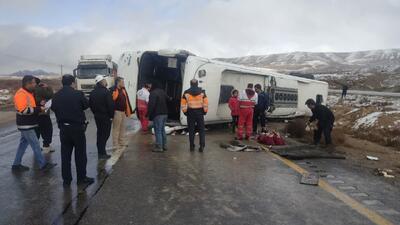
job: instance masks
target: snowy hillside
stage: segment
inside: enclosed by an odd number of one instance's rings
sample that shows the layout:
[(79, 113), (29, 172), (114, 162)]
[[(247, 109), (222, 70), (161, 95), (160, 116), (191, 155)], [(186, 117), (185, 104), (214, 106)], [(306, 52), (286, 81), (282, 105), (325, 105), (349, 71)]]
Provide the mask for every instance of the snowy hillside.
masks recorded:
[(360, 51), (358, 52), (297, 52), (265, 55), (251, 56), (232, 58), (218, 58), (217, 60), (238, 64), (276, 69), (282, 71), (296, 71), (306, 73), (340, 73), (349, 72), (354, 73), (377, 72), (395, 72), (400, 73), (400, 49), (388, 49), (386, 50)]

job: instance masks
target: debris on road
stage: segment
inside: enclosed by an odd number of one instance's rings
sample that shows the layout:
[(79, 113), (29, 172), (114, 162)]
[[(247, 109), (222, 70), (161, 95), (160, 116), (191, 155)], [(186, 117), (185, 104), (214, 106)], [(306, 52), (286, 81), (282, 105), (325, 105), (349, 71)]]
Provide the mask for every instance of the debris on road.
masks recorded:
[(318, 186), (319, 182), (319, 175), (314, 173), (304, 173), (301, 178), (300, 183), (301, 184), (309, 185)]
[(256, 146), (248, 145), (242, 143), (238, 141), (231, 141), (229, 144), (225, 143), (220, 143), (220, 147), (225, 149), (229, 151), (236, 152), (241, 152), (239, 151), (246, 152), (258, 152), (265, 149), (260, 146)]
[(333, 152), (328, 152), (327, 149), (321, 149), (315, 146), (305, 145), (297, 145), (293, 146), (273, 149), (271, 151), (274, 153), (279, 155), (279, 156), (294, 160), (309, 159), (316, 158), (337, 159), (346, 159), (346, 157), (337, 153)]
[(377, 161), (380, 159), (377, 157), (367, 155), (366, 157), (368, 160)]
[(389, 169), (379, 169), (379, 168), (375, 170), (375, 174), (378, 176), (384, 176), (386, 178), (395, 178), (395, 176), (390, 174), (391, 173), (393, 173), (393, 170)]

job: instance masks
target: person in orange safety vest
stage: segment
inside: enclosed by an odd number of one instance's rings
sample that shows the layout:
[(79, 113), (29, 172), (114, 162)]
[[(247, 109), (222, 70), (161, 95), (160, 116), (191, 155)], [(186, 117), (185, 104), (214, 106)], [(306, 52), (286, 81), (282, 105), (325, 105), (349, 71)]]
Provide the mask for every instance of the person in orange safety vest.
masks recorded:
[(33, 94), (35, 88), (37, 83), (36, 82), (37, 78), (33, 76), (28, 75), (23, 77), (22, 82), (22, 87), (16, 93), (14, 97), (14, 103), (16, 111), (16, 121), (17, 127), (21, 134), (20, 142), (18, 148), (12, 168), (13, 171), (26, 171), (30, 168), (21, 164), (23, 155), (24, 155), (28, 145), (30, 145), (34, 153), (35, 158), (37, 161), (41, 170), (47, 170), (53, 168), (56, 164), (47, 162), (47, 161), (42, 154), (39, 140), (34, 129), (38, 127), (38, 116), (40, 112), (44, 112), (49, 109), (47, 109), (43, 106), (36, 105), (35, 98)]
[(205, 93), (205, 91), (198, 87), (198, 80), (194, 79), (190, 81), (190, 88), (184, 92), (181, 101), (181, 108), (183, 112), (187, 117), (187, 121), (189, 133), (190, 147), (190, 151), (194, 151), (195, 146), (194, 141), (196, 124), (198, 130), (200, 139), (200, 143), (199, 152), (203, 152), (205, 145), (205, 131), (204, 116), (208, 111), (208, 99)]

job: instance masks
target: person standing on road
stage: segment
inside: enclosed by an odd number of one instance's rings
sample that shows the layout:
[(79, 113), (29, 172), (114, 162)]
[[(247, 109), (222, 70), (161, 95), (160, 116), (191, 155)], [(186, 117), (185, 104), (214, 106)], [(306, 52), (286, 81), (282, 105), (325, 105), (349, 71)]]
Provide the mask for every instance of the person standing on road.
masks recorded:
[(231, 125), (233, 134), (234, 133), (236, 133), (236, 128), (238, 124), (239, 114), (239, 105), (238, 94), (239, 94), (238, 90), (234, 89), (231, 93), (231, 97), (229, 100), (228, 104), (231, 111), (232, 121), (232, 125)]
[(195, 148), (194, 141), (195, 137), (196, 124), (198, 129), (199, 134), (200, 142), (199, 152), (203, 152), (205, 145), (205, 130), (204, 117), (208, 111), (208, 99), (205, 93), (205, 91), (198, 87), (198, 82), (195, 78), (190, 81), (190, 88), (184, 92), (181, 101), (181, 107), (183, 112), (187, 117), (187, 121), (189, 133), (190, 149), (191, 153)]
[(106, 151), (106, 143), (110, 136), (111, 132), (112, 121), (114, 117), (114, 103), (111, 92), (107, 88), (107, 81), (103, 75), (97, 75), (95, 79), (96, 85), (94, 89), (90, 94), (89, 99), (89, 104), (90, 108), (94, 115), (95, 120), (97, 129), (97, 139), (98, 159), (107, 159), (111, 157)]
[(145, 134), (148, 130), (149, 120), (147, 116), (149, 98), (151, 87), (152, 86), (150, 83), (146, 83), (143, 88), (138, 91), (137, 94), (137, 110), (138, 110), (137, 114), (140, 121), (141, 122), (142, 130)]
[[(50, 111), (49, 109), (47, 110), (39, 113), (38, 120), (38, 126), (36, 130), (36, 133), (39, 140), (40, 136), (41, 136), (43, 140), (43, 145), (42, 149), (44, 153), (55, 152), (54, 148), (51, 147), (53, 131), (53, 125), (50, 116)], [(47, 102), (51, 100), (54, 94), (53, 89), (49, 86), (46, 84), (41, 82), (39, 78), (38, 77), (36, 81), (38, 84), (34, 90), (35, 96), (36, 104), (44, 107)]]
[(77, 175), (77, 184), (90, 184), (94, 183), (94, 179), (86, 176), (87, 155), (86, 154), (86, 138), (85, 134), (87, 123), (84, 110), (88, 109), (89, 105), (88, 101), (84, 95), (83, 92), (75, 90), (73, 87), (75, 80), (74, 76), (67, 74), (62, 77), (62, 82), (63, 88), (53, 95), (51, 110), (54, 110), (60, 132), (61, 151), (62, 169), (63, 186), (69, 186), (72, 180), (71, 169), (71, 161), (72, 153), (75, 147), (75, 160)]
[(169, 99), (168, 95), (164, 91), (159, 83), (154, 83), (154, 89), (150, 93), (148, 107), (148, 118), (153, 121), (156, 141), (155, 148), (152, 150), (155, 152), (161, 152), (167, 150), (167, 138), (165, 130), (165, 125), (167, 121), (168, 117), (168, 108), (167, 103)]
[(132, 114), (132, 108), (129, 99), (128, 95), (125, 88), (124, 79), (121, 77), (117, 77), (115, 81), (115, 85), (111, 88), (112, 96), (113, 102), (114, 100), (115, 109), (113, 122), (112, 129), (113, 149), (117, 149), (121, 147), (127, 147), (126, 138), (126, 131), (125, 118), (127, 117), (129, 118)]
[(16, 93), (14, 97), (14, 103), (16, 111), (16, 121), (17, 127), (21, 134), (20, 142), (18, 148), (12, 168), (13, 171), (26, 171), (30, 168), (21, 164), (22, 158), (25, 153), (27, 147), (30, 145), (34, 153), (34, 155), (39, 164), (41, 170), (47, 170), (52, 168), (57, 165), (46, 161), (41, 152), (40, 143), (35, 131), (35, 129), (38, 125), (38, 114), (45, 111), (44, 107), (37, 105), (34, 97), (33, 92), (36, 86), (36, 77), (28, 75), (23, 77), (22, 82), (22, 87)]
[(344, 99), (345, 99), (347, 95), (348, 87), (346, 84), (343, 84), (342, 87), (342, 96), (341, 94), (343, 100)]
[(257, 103), (254, 108), (253, 125), (253, 134), (257, 134), (258, 123), (260, 122), (261, 126), (261, 132), (266, 132), (266, 119), (265, 112), (269, 106), (269, 97), (267, 93), (266, 93), (262, 90), (262, 86), (260, 84), (256, 84), (255, 87), (255, 91), (257, 94)]
[(317, 145), (319, 144), (323, 133), (325, 138), (325, 142), (326, 146), (330, 146), (332, 144), (331, 135), (331, 131), (332, 131), (335, 119), (333, 112), (330, 109), (323, 105), (319, 105), (312, 99), (308, 99), (305, 104), (306, 104), (308, 108), (312, 111), (312, 116), (308, 122), (307, 123), (308, 126), (311, 123), (316, 120), (318, 121), (317, 125), (317, 129), (314, 134), (314, 144)]
[(253, 125), (253, 118), (254, 108), (258, 101), (257, 97), (257, 93), (253, 90), (253, 84), (249, 83), (247, 86), (247, 89), (243, 90), (239, 95), (239, 115), (238, 128), (237, 137), (238, 141), (243, 139), (243, 134), (245, 128), (246, 130), (246, 134), (245, 138), (247, 141), (250, 137), (252, 133)]

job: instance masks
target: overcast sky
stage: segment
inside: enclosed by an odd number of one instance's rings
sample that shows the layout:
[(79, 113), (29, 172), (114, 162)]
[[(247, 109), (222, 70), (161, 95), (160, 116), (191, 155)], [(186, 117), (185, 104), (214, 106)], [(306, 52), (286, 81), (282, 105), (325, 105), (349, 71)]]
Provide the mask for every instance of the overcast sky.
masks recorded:
[(400, 0), (225, 0), (71, 0), (67, 1), (35, 0), (0, 0), (0, 75), (18, 70), (40, 68), (58, 72), (57, 64), (64, 64), (68, 73), (72, 70), (81, 54), (112, 54), (116, 60), (125, 50), (153, 50), (169, 48), (177, 48), (186, 49), (198, 55), (209, 57), (229, 57), (297, 51), (351, 51), (377, 49), (400, 48)]

